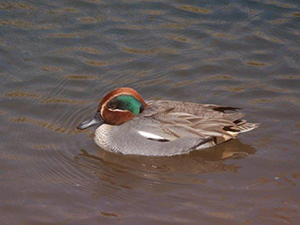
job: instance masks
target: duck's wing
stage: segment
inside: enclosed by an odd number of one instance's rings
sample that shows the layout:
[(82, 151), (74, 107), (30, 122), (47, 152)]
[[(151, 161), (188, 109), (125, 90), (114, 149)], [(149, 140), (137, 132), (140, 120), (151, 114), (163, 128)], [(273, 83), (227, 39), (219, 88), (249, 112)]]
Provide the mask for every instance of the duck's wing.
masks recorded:
[(146, 111), (143, 116), (146, 118), (151, 118), (159, 124), (159, 129), (161, 129), (160, 136), (166, 140), (171, 141), (184, 137), (200, 138), (203, 140), (212, 140), (214, 144), (220, 143), (236, 137), (240, 133), (249, 131), (257, 127), (257, 124), (249, 123), (241, 119), (244, 115), (242, 112), (237, 112), (237, 108), (214, 105), (204, 104), (205, 105), (187, 102), (169, 101), (160, 100), (158, 101), (152, 101), (148, 102), (150, 107)]

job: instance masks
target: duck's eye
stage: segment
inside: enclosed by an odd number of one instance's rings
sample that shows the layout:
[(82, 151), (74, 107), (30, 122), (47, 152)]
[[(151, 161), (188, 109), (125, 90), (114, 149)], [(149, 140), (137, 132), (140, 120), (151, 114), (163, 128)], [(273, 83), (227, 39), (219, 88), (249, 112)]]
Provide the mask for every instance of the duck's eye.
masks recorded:
[(117, 108), (117, 105), (115, 104), (110, 104), (107, 106), (108, 108), (113, 110)]

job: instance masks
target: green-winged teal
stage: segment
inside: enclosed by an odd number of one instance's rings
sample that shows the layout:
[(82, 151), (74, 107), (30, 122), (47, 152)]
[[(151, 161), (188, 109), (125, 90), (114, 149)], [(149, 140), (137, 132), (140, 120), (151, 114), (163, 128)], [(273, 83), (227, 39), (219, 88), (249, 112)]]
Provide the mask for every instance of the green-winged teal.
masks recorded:
[(254, 123), (249, 123), (245, 120), (241, 119), (245, 114), (237, 112), (237, 108), (208, 104), (200, 104), (188, 102), (163, 100), (156, 100), (144, 101), (140, 95), (131, 88), (122, 87), (114, 90), (105, 95), (100, 102), (96, 114), (91, 120), (85, 121), (78, 126), (78, 129), (85, 129), (93, 125), (99, 125), (96, 130), (94, 139), (97, 145), (108, 151), (129, 154), (153, 156), (168, 156), (188, 153), (192, 150), (197, 150), (214, 146), (234, 138), (239, 134), (250, 131), (259, 126)]

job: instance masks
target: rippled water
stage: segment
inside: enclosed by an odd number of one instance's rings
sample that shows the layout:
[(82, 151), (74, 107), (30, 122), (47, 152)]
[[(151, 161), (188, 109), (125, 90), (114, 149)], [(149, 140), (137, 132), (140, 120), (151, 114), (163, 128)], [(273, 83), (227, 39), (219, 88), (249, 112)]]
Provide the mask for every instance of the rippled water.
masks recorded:
[[(0, 218), (1, 224), (136, 224), (300, 224), (300, 219), (300, 61), (300, 2), (279, 0), (249, 1), (174, 1), (121, 0), (117, 1), (84, 0), (63, 1), (0, 1), (0, 71), (1, 76), (0, 119)], [(99, 100), (103, 94), (112, 89), (121, 86), (130, 86), (139, 91), (145, 99), (173, 99), (203, 103), (223, 104), (243, 108), (249, 121), (262, 123), (259, 128), (242, 136), (238, 139), (204, 151), (195, 151), (187, 155), (157, 158), (119, 155), (103, 151), (92, 142), (93, 129), (81, 132), (75, 129), (79, 122), (93, 115)]]

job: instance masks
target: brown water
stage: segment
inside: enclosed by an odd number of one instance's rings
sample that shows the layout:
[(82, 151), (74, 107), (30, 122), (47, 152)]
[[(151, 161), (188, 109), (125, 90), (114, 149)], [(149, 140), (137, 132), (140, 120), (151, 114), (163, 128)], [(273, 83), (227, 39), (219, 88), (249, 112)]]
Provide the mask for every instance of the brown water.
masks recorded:
[[(300, 1), (279, 0), (249, 1), (140, 1), (120, 0), (116, 1), (84, 0), (62, 1), (9, 1), (0, 1), (0, 69), (1, 73), (0, 126), (0, 224), (34, 225), (39, 224), (222, 224), (300, 224)], [(205, 151), (194, 151), (188, 155), (158, 158), (116, 155), (102, 150), (93, 143), (93, 129), (81, 132), (75, 129), (79, 122), (93, 115), (98, 102), (102, 95), (112, 89), (121, 86), (130, 86), (139, 91), (145, 99), (169, 99), (243, 107), (249, 121), (262, 123), (259, 128), (227, 143)]]

